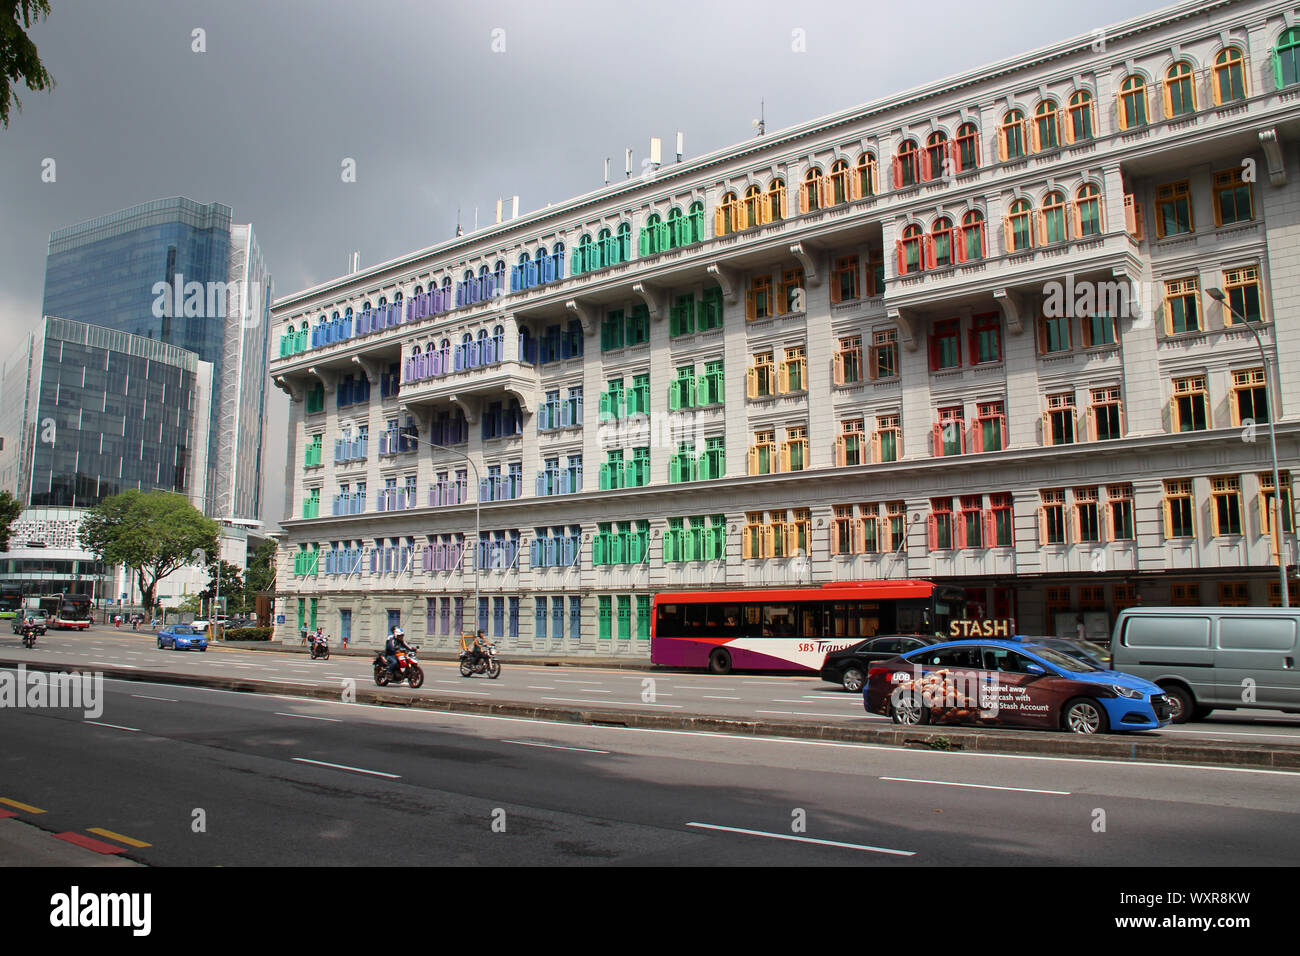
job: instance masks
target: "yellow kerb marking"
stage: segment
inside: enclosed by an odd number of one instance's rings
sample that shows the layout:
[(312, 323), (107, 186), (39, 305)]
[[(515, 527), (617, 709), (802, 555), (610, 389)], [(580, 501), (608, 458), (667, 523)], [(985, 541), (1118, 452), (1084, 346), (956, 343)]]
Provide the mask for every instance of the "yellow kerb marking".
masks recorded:
[(129, 846), (140, 848), (149, 847), (153, 844), (134, 839), (103, 828), (88, 828), (88, 832), (93, 833), (120, 842)]
[(7, 798), (0, 798), (0, 804), (4, 804), (25, 812), (37, 814), (47, 812), (39, 808)]

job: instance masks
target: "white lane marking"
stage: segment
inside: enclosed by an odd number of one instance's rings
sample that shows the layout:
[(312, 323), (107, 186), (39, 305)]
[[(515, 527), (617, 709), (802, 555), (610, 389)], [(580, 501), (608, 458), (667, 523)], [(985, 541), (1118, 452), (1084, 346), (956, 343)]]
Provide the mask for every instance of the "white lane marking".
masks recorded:
[(674, 685), (674, 689), (687, 690), (702, 690), (725, 691), (733, 691), (737, 688), (718, 686), (700, 686)]
[(527, 685), (527, 689), (557, 689), (553, 686), (531, 685)]
[(133, 665), (118, 663), (112, 663), (104, 661), (88, 661), (88, 664), (115, 667), (121, 667), (129, 669), (139, 669)]
[(601, 681), (584, 681), (578, 680), (556, 679), (557, 683), (579, 684), (594, 685), (600, 685), (604, 683)]
[(914, 851), (909, 851), (803, 837), (791, 835), (701, 823), (692, 822), (685, 825), (689, 827), (776, 839), (879, 853), (890, 855), (910, 857), (916, 855)]
[(446, 689), (438, 691), (441, 693), (466, 694), (480, 696), (491, 696), (490, 692), (481, 692), (465, 690), (455, 690)]
[(801, 712), (781, 710), (756, 710), (755, 713), (768, 714), (776, 714), (806, 716), (833, 717), (837, 718), (846, 716), (843, 714), (837, 714), (814, 712)]
[(681, 709), (683, 705), (669, 704), (661, 704), (637, 702), (625, 702), (605, 700), (576, 699), (553, 697), (544, 697), (541, 699), (553, 701), (623, 706), (636, 706), (661, 707)]
[(702, 699), (709, 700), (731, 700), (735, 701), (743, 699), (735, 696), (724, 696), (702, 695)]
[[(954, 753), (946, 751), (918, 750), (889, 745), (812, 740), (763, 735), (757, 736), (716, 732), (613, 726), (601, 724), (575, 724), (568, 721), (411, 709), (396, 711), (392, 706), (357, 702), (348, 704), (281, 694), (253, 695), (298, 703), (309, 702), (352, 708), (377, 709), (389, 714), (418, 715), (440, 720), (459, 719), (528, 723), (572, 730), (578, 728), (590, 730), (690, 736), (791, 746), (803, 746), (890, 752), (923, 758), (1013, 760), (1080, 764), (1086, 767), (1101, 766), (1139, 767), (1159, 770), (1178, 769), (1191, 771), (1279, 776), (1300, 780), (1300, 773), (1289, 770), (1184, 764), (1159, 761), (1118, 760), (977, 752)], [(245, 700), (250, 699), (247, 692), (145, 681), (129, 681), (107, 677), (105, 683), (123, 683), (134, 687), (145, 686), (178, 687), (205, 693), (236, 695)], [(865, 714), (866, 719), (888, 720), (882, 716)], [(616, 703), (609, 701), (584, 701), (590, 703)]]
[(293, 757), (293, 761), (333, 768), (393, 779), (400, 779), (400, 775), (331, 763), (305, 758)]
[(84, 723), (132, 732), (141, 732), (136, 728), (132, 728), (114, 724), (96, 721), (85, 720)]
[(275, 715), (296, 718), (335, 722), (343, 722), (338, 718), (334, 718), (306, 715), (285, 713), (283, 712), (275, 712)]
[(179, 699), (134, 694), (131, 696), (140, 699), (145, 699), (158, 701), (175, 702), (179, 702)]
[(539, 748), (583, 752), (601, 754), (609, 754), (610, 751), (587, 748), (562, 746), (517, 740), (503, 740), (502, 743), (508, 743)]
[(1023, 792), (1051, 795), (1071, 795), (1071, 792), (1040, 789), (975, 784), (969, 783), (883, 776), (879, 780), (900, 782), (921, 783), (957, 787)]

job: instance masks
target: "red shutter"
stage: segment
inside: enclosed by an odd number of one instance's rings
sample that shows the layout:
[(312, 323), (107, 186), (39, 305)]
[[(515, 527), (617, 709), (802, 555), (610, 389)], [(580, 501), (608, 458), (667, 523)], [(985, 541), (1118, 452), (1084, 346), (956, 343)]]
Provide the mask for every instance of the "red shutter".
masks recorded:
[(933, 235), (926, 235), (923, 237), (924, 263), (924, 268), (932, 270), (936, 267), (935, 247)]
[(901, 276), (906, 274), (906, 260), (905, 249), (903, 240), (896, 240), (897, 258), (898, 267), (897, 274)]
[(937, 520), (935, 515), (932, 512), (927, 518), (928, 547), (930, 551), (938, 550)]
[(954, 225), (952, 232), (952, 242), (953, 260), (957, 263), (963, 263), (967, 261), (964, 237), (964, 229), (959, 225)]
[(939, 358), (938, 341), (934, 331), (931, 331), (928, 337), (930, 371), (934, 371), (938, 370), (938, 362)]
[(933, 457), (943, 457), (943, 439), (942, 435), (943, 427), (943, 423), (937, 423), (932, 426), (932, 449)]
[(896, 190), (901, 188), (902, 184), (902, 164), (899, 156), (895, 155), (891, 160), (893, 187)]

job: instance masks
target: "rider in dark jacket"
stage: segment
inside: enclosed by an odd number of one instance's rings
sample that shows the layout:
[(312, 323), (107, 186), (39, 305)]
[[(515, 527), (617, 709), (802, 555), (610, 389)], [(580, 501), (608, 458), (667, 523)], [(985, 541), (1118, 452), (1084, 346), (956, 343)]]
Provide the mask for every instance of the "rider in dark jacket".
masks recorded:
[(385, 645), (385, 653), (388, 663), (390, 675), (396, 676), (397, 666), (397, 659), (396, 655), (398, 650), (410, 651), (411, 647), (405, 643), (403, 630), (395, 625), (391, 630)]

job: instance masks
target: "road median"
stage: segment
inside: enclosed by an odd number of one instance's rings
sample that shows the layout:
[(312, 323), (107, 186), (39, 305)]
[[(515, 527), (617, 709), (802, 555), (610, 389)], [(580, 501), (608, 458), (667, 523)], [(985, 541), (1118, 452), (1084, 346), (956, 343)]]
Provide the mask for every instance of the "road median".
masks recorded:
[(1300, 744), (1262, 744), (1162, 738), (1153, 734), (1089, 736), (1048, 732), (993, 731), (961, 727), (917, 727), (791, 722), (693, 714), (667, 714), (505, 701), (479, 701), (444, 698), (404, 688), (381, 688), (343, 679), (330, 686), (239, 677), (178, 674), (167, 671), (83, 666), (0, 658), (0, 667), (24, 665), (28, 671), (97, 674), (119, 680), (384, 706), (403, 707), (465, 715), (483, 715), (591, 725), (841, 742), (963, 753), (995, 753), (1300, 771)]

